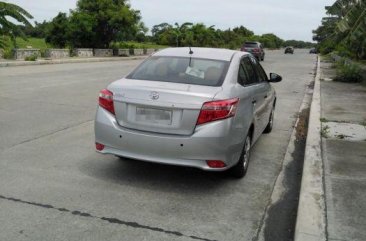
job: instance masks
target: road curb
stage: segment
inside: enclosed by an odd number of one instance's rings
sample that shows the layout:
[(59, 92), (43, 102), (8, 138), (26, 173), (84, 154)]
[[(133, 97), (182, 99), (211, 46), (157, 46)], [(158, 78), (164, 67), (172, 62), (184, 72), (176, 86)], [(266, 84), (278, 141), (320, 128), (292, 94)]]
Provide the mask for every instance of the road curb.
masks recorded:
[(320, 57), (318, 57), (317, 63), (317, 67), (314, 90), (310, 111), (308, 132), (305, 150), (305, 154), (303, 171), (298, 210), (294, 241), (326, 241), (325, 201), (323, 175), (323, 164), (321, 148), (321, 124), (320, 119), (321, 115), (320, 72)]
[(81, 63), (102, 62), (107, 62), (124, 61), (137, 60), (141, 60), (146, 58), (149, 56), (136, 56), (134, 57), (116, 57), (96, 58), (85, 58), (71, 59), (73, 58), (67, 59), (59, 59), (47, 60), (27, 61), (22, 61), (4, 62), (0, 62), (0, 67), (11, 67), (22, 66), (43, 65), (55, 64), (76, 63)]

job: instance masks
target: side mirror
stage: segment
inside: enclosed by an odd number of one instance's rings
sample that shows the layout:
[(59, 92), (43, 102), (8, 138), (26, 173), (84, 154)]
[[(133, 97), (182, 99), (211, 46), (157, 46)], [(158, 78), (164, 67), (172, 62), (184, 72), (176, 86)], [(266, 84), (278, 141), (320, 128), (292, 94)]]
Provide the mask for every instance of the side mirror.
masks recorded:
[(283, 78), (279, 75), (275, 73), (270, 73), (270, 77), (269, 82), (280, 82), (282, 79)]

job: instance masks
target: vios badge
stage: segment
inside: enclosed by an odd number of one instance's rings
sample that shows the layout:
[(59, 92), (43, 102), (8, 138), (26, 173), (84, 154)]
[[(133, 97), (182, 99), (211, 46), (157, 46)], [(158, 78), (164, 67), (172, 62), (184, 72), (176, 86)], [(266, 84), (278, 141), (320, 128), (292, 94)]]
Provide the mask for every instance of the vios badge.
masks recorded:
[(159, 98), (159, 93), (154, 91), (150, 93), (150, 98), (153, 100), (158, 100)]

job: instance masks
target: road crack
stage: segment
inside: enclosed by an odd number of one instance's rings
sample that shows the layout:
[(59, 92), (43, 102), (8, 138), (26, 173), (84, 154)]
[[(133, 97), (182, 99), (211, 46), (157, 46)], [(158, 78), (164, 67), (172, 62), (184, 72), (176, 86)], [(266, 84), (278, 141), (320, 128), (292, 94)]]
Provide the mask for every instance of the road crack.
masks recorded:
[(77, 216), (88, 218), (98, 219), (99, 220), (108, 222), (112, 224), (122, 225), (133, 228), (139, 229), (143, 229), (175, 236), (189, 238), (194, 240), (209, 241), (216, 241), (218, 240), (209, 239), (195, 236), (191, 235), (187, 235), (180, 232), (176, 231), (167, 230), (162, 228), (156, 227), (140, 224), (136, 222), (124, 221), (120, 219), (111, 217), (101, 217), (93, 215), (89, 213), (83, 212), (76, 210), (73, 211), (65, 208), (59, 208), (49, 204), (45, 204), (34, 202), (27, 201), (16, 198), (0, 195), (0, 199), (34, 206), (42, 208), (55, 210)]

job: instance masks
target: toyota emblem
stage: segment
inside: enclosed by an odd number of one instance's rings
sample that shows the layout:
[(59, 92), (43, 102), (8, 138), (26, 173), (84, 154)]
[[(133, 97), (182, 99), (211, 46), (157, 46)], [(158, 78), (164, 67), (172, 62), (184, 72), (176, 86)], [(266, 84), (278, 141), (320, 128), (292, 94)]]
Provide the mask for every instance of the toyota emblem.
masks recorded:
[(151, 92), (150, 94), (150, 98), (153, 100), (158, 100), (159, 98), (159, 93), (154, 91), (155, 92)]

